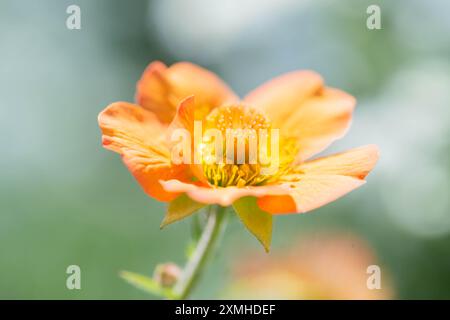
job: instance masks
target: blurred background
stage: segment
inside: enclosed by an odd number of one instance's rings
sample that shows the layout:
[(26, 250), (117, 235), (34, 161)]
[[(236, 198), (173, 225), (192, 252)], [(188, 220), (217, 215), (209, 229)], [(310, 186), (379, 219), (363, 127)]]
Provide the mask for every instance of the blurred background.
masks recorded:
[[(365, 186), (311, 214), (280, 216), (275, 219), (272, 253), (267, 257), (259, 244), (235, 218), (230, 222), (222, 246), (194, 294), (193, 298), (258, 297), (259, 291), (246, 281), (250, 275), (266, 279), (263, 266), (277, 264), (268, 271), (285, 280), (292, 253), (299, 253), (301, 261), (317, 261), (301, 267), (309, 270), (293, 276), (302, 284), (311, 283), (311, 270), (322, 270), (321, 276), (314, 277), (314, 287), (328, 293), (326, 285), (340, 279), (338, 286), (352, 288), (352, 276), (369, 264), (381, 265), (383, 298), (415, 299), (450, 298), (450, 41), (450, 1), (426, 1), (236, 0), (219, 1), (195, 0), (128, 1), (96, 0), (46, 1), (0, 0), (0, 299), (137, 299), (154, 298), (130, 286), (118, 276), (119, 271), (128, 270), (150, 275), (157, 263), (173, 261), (182, 265), (190, 234), (189, 219), (159, 230), (165, 206), (146, 196), (115, 154), (102, 148), (97, 115), (109, 103), (120, 100), (132, 101), (136, 82), (148, 63), (157, 59), (169, 64), (182, 60), (192, 61), (216, 72), (241, 96), (272, 77), (296, 69), (314, 69), (324, 76), (328, 85), (348, 91), (358, 99), (353, 125), (347, 136), (325, 152), (330, 153), (370, 143), (378, 144), (381, 149), (381, 159)], [(67, 290), (66, 285), (66, 267), (72, 264), (81, 266), (81, 290)], [(381, 7), (381, 31), (366, 28), (367, 7), (375, 3)], [(66, 9), (71, 3), (81, 7), (81, 30), (68, 30)], [(268, 297), (284, 297), (289, 291), (281, 283)], [(262, 260), (254, 266), (248, 266), (248, 251)], [(287, 298), (319, 297), (306, 289), (306, 294), (296, 293)], [(364, 262), (350, 266), (341, 263), (349, 258)], [(354, 297), (367, 297), (355, 291)], [(345, 297), (338, 293), (332, 297)]]

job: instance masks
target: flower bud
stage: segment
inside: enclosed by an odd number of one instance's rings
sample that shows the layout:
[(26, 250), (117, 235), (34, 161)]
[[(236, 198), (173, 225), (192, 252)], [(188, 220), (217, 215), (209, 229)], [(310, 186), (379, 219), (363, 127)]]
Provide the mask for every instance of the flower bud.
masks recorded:
[(177, 281), (181, 273), (181, 270), (176, 264), (172, 263), (164, 263), (156, 266), (154, 274), (154, 279), (163, 287), (169, 288), (173, 286)]

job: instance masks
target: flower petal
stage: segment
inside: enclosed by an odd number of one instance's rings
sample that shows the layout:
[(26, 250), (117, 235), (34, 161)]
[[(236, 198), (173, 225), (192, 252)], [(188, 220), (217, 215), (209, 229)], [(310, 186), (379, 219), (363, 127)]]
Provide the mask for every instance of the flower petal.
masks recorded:
[(298, 213), (304, 213), (317, 208), (335, 200), (356, 188), (364, 184), (365, 180), (358, 179), (351, 177), (336, 175), (302, 175), (300, 180), (290, 184), (291, 188), (289, 192), (282, 196), (266, 196), (258, 199), (258, 205), (263, 210), (275, 214)]
[(174, 130), (181, 128), (188, 130), (190, 132), (191, 142), (191, 158), (190, 169), (192, 173), (197, 179), (205, 184), (208, 184), (207, 179), (204, 173), (202, 165), (194, 163), (193, 159), (195, 158), (194, 153), (199, 152), (199, 151), (194, 149), (195, 145), (194, 138), (195, 138), (194, 127), (194, 121), (199, 119), (199, 121), (203, 120), (198, 112), (198, 109), (195, 98), (194, 96), (189, 96), (180, 102), (175, 115), (169, 127), (168, 133), (171, 135)]
[(157, 61), (150, 64), (144, 72), (137, 85), (136, 99), (137, 103), (147, 109), (152, 111), (165, 123), (169, 123), (174, 116), (178, 105), (185, 98), (192, 95), (196, 97), (198, 103), (204, 110), (205, 115), (213, 108), (219, 106), (223, 103), (237, 101), (238, 99), (231, 89), (217, 76), (213, 73), (201, 67), (191, 63), (185, 62), (177, 63), (167, 68), (163, 63)]
[(260, 208), (264, 211), (268, 212), (272, 214), (278, 214), (297, 213), (297, 205), (292, 196), (287, 192), (283, 195), (269, 195), (258, 198), (257, 203)]
[(188, 130), (192, 135), (194, 131), (194, 120), (201, 120), (198, 114), (196, 118), (196, 110), (197, 108), (195, 100), (195, 96), (188, 96), (179, 103), (178, 107), (169, 127), (172, 130), (179, 128), (184, 128)]
[(364, 179), (373, 168), (378, 160), (379, 154), (377, 145), (368, 145), (349, 150), (345, 152), (302, 163), (295, 169), (296, 173), (286, 175), (280, 178), (280, 182), (290, 183), (291, 188), (286, 195), (269, 196), (263, 197), (258, 199), (258, 204), (262, 209), (271, 213), (290, 213), (299, 212), (301, 213), (309, 211), (331, 202), (365, 183)]
[(141, 149), (150, 146), (163, 155), (168, 154), (168, 151), (159, 142), (164, 139), (161, 133), (165, 130), (165, 126), (159, 122), (156, 116), (152, 113), (136, 105), (125, 102), (117, 102), (110, 105), (101, 112), (98, 117), (98, 122), (103, 134), (102, 138), (103, 146), (106, 148), (121, 154), (126, 150)]
[(298, 166), (298, 170), (305, 174), (336, 175), (343, 175), (363, 179), (365, 178), (375, 165), (379, 157), (379, 148), (375, 145), (368, 145), (349, 150), (341, 153), (305, 162)]
[(329, 146), (334, 141), (345, 135), (351, 123), (352, 114), (355, 104), (355, 99), (351, 96), (341, 91), (334, 89), (324, 89), (321, 95), (317, 96), (306, 101), (298, 111), (286, 121), (283, 127), (284, 130), (297, 138), (300, 150), (297, 159), (303, 161), (320, 152)]
[(282, 195), (287, 193), (288, 189), (286, 185), (274, 185), (260, 186), (237, 188), (239, 187), (229, 187), (223, 188), (219, 187), (213, 188), (207, 186), (203, 186), (190, 183), (185, 183), (178, 180), (166, 180), (168, 181), (161, 180), (160, 182), (165, 190), (168, 192), (182, 193), (186, 193), (189, 197), (198, 202), (208, 204), (218, 204), (222, 206), (228, 206), (233, 204), (238, 199), (247, 196), (261, 197), (267, 195)]
[(280, 124), (291, 116), (291, 115), (302, 103), (318, 93), (323, 87), (323, 80), (320, 75), (312, 71), (304, 70), (287, 73), (277, 77), (260, 86), (251, 92), (244, 98), (244, 102), (264, 110), (275, 124)]
[(112, 104), (99, 114), (98, 121), (103, 134), (102, 140), (104, 147), (121, 154), (125, 164), (147, 194), (161, 201), (170, 201), (178, 195), (166, 192), (158, 182), (161, 179), (179, 179), (185, 181), (187, 180), (187, 172), (185, 166), (172, 166), (170, 160), (170, 154), (168, 149), (164, 142), (164, 131), (167, 127), (160, 123), (155, 115), (139, 106), (124, 102), (118, 102)]
[(355, 105), (355, 98), (339, 90), (324, 87), (322, 78), (316, 73), (309, 71), (298, 71), (283, 75), (261, 86), (247, 96), (244, 101), (249, 104), (262, 109), (266, 112), (272, 121), (274, 127), (279, 128), (286, 134), (297, 138), (300, 150), (298, 159), (302, 161), (323, 150), (335, 140), (343, 136), (350, 125), (352, 113)]

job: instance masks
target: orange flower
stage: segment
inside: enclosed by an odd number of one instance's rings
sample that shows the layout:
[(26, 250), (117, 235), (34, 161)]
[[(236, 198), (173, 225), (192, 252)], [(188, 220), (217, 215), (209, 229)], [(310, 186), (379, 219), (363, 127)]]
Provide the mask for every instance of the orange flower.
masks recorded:
[[(263, 85), (240, 100), (227, 85), (214, 74), (194, 64), (183, 62), (167, 67), (160, 62), (153, 62), (145, 71), (137, 85), (136, 104), (117, 102), (110, 105), (100, 113), (98, 120), (102, 130), (104, 147), (120, 154), (125, 164), (148, 195), (162, 201), (170, 201), (163, 225), (185, 217), (207, 204), (232, 205), (246, 227), (268, 248), (270, 244), (273, 214), (304, 213), (333, 201), (365, 183), (364, 179), (374, 166), (378, 158), (378, 147), (369, 145), (331, 156), (306, 161), (345, 134), (350, 124), (355, 102), (353, 97), (342, 91), (326, 87), (320, 75), (310, 71), (296, 71), (281, 76)], [(266, 175), (261, 172), (262, 164), (212, 164), (204, 162), (193, 164), (176, 164), (170, 159), (173, 146), (169, 138), (174, 129), (181, 127), (193, 133), (194, 121), (201, 121), (205, 128), (226, 129), (255, 128), (275, 128), (280, 130), (280, 164), (276, 173)]]

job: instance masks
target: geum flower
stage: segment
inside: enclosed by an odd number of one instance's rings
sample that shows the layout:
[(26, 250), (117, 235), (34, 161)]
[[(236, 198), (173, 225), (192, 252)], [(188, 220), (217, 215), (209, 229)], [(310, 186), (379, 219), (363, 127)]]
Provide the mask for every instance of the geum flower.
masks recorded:
[[(313, 71), (295, 71), (278, 77), (264, 84), (240, 100), (226, 84), (211, 72), (191, 63), (181, 62), (168, 67), (160, 62), (153, 62), (147, 68), (137, 84), (136, 104), (117, 102), (110, 105), (100, 113), (98, 119), (103, 135), (103, 146), (120, 154), (125, 164), (147, 194), (160, 201), (169, 202), (167, 213), (162, 226), (188, 216), (205, 205), (217, 204), (223, 206), (232, 206), (243, 223), (268, 250), (272, 232), (272, 216), (277, 214), (304, 213), (333, 201), (365, 183), (365, 178), (374, 166), (378, 158), (378, 148), (374, 145), (368, 145), (337, 154), (308, 161), (311, 157), (320, 152), (346, 133), (351, 122), (355, 99), (345, 92), (325, 86), (322, 77)], [(266, 175), (261, 172), (261, 164), (212, 164), (204, 162), (195, 164), (175, 164), (171, 159), (173, 144), (169, 137), (175, 128), (184, 128), (192, 132), (194, 121), (202, 121), (204, 128), (230, 129), (249, 128), (276, 128), (280, 130), (280, 165), (275, 173)]]

